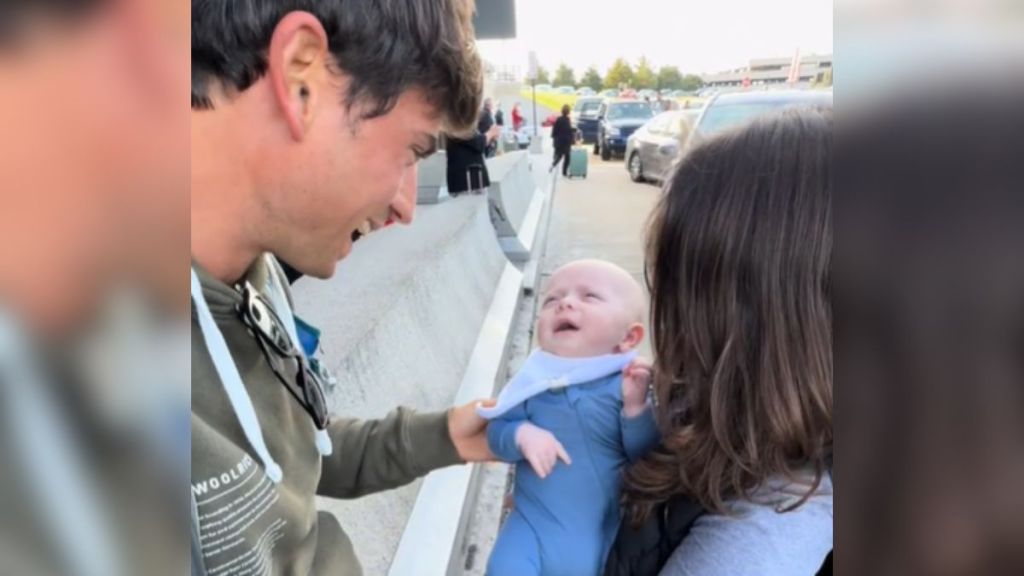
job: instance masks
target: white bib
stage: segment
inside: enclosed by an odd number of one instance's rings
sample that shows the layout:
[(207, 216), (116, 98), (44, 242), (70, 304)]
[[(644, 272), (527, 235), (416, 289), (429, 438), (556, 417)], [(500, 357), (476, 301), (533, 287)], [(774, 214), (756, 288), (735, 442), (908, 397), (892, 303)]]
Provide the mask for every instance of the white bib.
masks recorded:
[(564, 358), (538, 349), (531, 353), (518, 372), (500, 393), (496, 405), (490, 408), (478, 407), (477, 411), (480, 416), (489, 420), (500, 416), (532, 397), (549, 390), (589, 382), (622, 371), (637, 355), (637, 351), (581, 358)]

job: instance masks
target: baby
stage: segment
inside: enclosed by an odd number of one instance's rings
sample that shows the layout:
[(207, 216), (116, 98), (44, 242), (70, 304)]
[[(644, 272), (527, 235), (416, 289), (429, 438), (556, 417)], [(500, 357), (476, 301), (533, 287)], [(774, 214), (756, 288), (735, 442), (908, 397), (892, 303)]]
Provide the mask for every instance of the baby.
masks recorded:
[(626, 271), (605, 261), (583, 260), (566, 264), (551, 276), (544, 294), (537, 328), (539, 347), (500, 394), (496, 407), (478, 409), (490, 421), (487, 434), (491, 450), (501, 459), (515, 464), (514, 508), (502, 528), (488, 564), (488, 575), (589, 576), (599, 574), (620, 522), (618, 499), (622, 466), (644, 455), (659, 439), (647, 398), (650, 368), (635, 359), (635, 349), (643, 339), (643, 291)]

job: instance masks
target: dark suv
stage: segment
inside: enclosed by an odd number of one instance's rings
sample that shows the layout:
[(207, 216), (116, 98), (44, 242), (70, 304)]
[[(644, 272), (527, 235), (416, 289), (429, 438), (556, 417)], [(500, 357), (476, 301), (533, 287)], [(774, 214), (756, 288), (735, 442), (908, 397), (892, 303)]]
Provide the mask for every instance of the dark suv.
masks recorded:
[(598, 134), (594, 149), (595, 154), (600, 154), (603, 160), (609, 160), (613, 154), (619, 157), (623, 157), (625, 152), (627, 140), (631, 134), (650, 119), (654, 114), (651, 106), (644, 101), (608, 99), (603, 102), (598, 112)]
[(598, 97), (578, 97), (573, 108), (572, 115), (572, 123), (579, 130), (583, 143), (588, 144), (597, 143), (598, 127), (598, 111), (604, 98)]

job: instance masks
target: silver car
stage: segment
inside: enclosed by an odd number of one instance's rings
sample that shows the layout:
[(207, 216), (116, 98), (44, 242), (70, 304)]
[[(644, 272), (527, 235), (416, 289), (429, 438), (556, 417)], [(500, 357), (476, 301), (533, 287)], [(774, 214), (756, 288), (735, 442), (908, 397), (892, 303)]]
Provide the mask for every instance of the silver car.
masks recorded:
[(692, 148), (704, 140), (717, 134), (737, 127), (762, 115), (778, 111), (787, 107), (800, 106), (831, 109), (833, 104), (833, 92), (829, 90), (771, 90), (767, 91), (732, 93), (713, 96), (704, 107), (694, 126), (693, 135), (687, 144), (686, 149)]
[(642, 182), (646, 180), (663, 181), (670, 172), (679, 152), (685, 145), (691, 132), (691, 128), (699, 113), (699, 109), (664, 112), (654, 117), (631, 135), (627, 142), (625, 156), (627, 169), (633, 182)]

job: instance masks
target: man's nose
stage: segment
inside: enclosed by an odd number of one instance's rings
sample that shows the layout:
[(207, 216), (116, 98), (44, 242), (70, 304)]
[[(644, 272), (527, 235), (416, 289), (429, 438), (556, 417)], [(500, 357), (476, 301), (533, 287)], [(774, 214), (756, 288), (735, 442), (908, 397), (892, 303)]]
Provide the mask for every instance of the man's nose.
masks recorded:
[(399, 189), (397, 194), (391, 205), (391, 215), (394, 220), (403, 224), (409, 224), (412, 222), (416, 205), (417, 187), (417, 168), (418, 164), (414, 164), (413, 166), (406, 170), (399, 184)]

